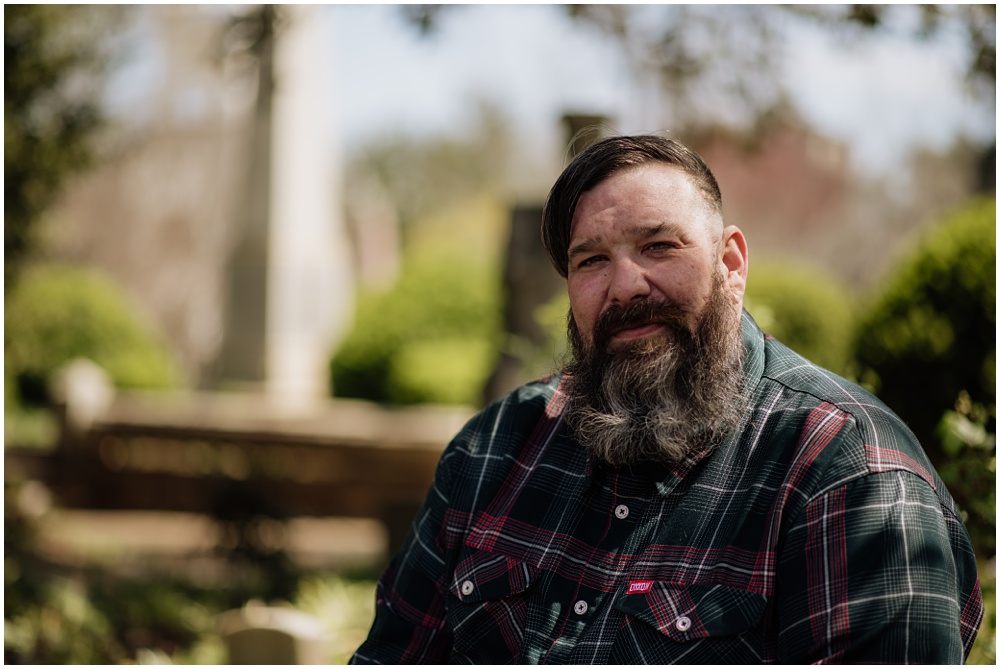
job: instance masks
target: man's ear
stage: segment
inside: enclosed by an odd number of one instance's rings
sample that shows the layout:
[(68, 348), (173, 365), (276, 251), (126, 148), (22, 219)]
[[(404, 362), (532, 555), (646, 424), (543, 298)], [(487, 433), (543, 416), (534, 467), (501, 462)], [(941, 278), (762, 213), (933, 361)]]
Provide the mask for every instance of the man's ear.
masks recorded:
[(721, 241), (721, 261), (724, 274), (723, 278), (724, 290), (734, 303), (741, 306), (746, 287), (748, 272), (748, 247), (743, 233), (735, 226), (729, 226), (723, 229)]

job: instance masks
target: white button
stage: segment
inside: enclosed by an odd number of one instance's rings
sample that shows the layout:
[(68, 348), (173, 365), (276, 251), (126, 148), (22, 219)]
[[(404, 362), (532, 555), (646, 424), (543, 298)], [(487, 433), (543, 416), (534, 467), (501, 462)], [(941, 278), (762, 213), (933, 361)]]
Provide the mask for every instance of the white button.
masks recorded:
[(676, 621), (676, 627), (679, 631), (684, 632), (690, 629), (692, 623), (690, 618), (686, 616), (680, 616)]
[(460, 590), (463, 595), (469, 595), (473, 592), (474, 588), (474, 584), (470, 580), (466, 580), (460, 585)]
[(574, 608), (574, 612), (579, 615), (582, 615), (586, 613), (588, 609), (588, 603), (582, 600), (580, 600), (575, 603)]
[(629, 508), (624, 504), (619, 504), (615, 509), (615, 514), (617, 518), (621, 519), (625, 519), (629, 514)]

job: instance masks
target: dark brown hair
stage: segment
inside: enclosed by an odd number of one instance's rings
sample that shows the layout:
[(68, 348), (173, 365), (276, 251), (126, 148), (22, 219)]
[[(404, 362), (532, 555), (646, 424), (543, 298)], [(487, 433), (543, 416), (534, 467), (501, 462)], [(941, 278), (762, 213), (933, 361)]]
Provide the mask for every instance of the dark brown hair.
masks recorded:
[(550, 191), (542, 215), (542, 240), (557, 271), (565, 278), (568, 273), (568, 250), (572, 220), (580, 197), (614, 174), (624, 169), (654, 162), (676, 165), (691, 177), (710, 205), (721, 214), (722, 209), (721, 194), (715, 177), (698, 154), (675, 140), (652, 135), (610, 137), (597, 142), (578, 155), (562, 173)]

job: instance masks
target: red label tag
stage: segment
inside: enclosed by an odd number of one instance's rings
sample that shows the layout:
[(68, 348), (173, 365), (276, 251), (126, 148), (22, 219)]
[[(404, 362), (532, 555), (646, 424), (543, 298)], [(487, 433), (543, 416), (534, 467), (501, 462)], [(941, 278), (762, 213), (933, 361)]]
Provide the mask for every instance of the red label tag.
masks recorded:
[(653, 582), (652, 580), (639, 580), (637, 581), (631, 581), (628, 586), (627, 594), (645, 593), (649, 592), (652, 586)]

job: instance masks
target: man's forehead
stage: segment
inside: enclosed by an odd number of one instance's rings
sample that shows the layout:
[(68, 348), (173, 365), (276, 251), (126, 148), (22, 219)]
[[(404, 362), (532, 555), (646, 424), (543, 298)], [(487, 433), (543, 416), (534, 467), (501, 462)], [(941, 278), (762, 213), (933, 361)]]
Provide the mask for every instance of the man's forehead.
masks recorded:
[[(673, 202), (670, 197), (660, 199), (654, 198), (644, 202), (641, 194), (635, 198), (628, 189), (619, 189), (610, 184), (612, 194), (597, 202), (583, 200), (589, 195), (593, 195), (593, 190), (585, 192), (575, 210), (570, 225), (567, 251), (571, 253), (580, 244), (585, 242), (589, 245), (603, 241), (607, 234), (632, 240), (639, 240), (656, 236), (669, 235), (687, 239), (705, 234), (714, 241), (721, 237), (724, 226), (722, 216), (706, 199), (697, 187), (691, 182), (692, 191), (685, 194), (691, 196)], [(655, 189), (648, 189), (646, 193), (656, 193)]]

